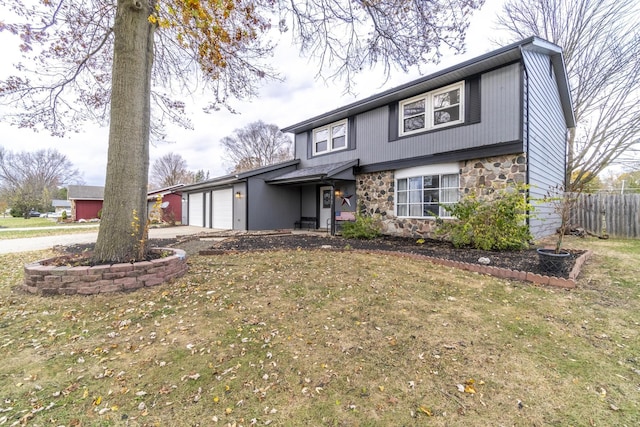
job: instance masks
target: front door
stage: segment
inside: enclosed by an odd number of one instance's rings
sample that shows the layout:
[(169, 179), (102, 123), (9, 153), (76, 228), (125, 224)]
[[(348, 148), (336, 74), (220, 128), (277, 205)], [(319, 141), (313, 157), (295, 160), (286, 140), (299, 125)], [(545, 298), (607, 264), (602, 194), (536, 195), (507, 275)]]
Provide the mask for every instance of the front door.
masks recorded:
[(319, 228), (326, 228), (331, 226), (329, 221), (331, 218), (331, 205), (333, 200), (332, 187), (328, 186), (320, 187), (319, 214)]

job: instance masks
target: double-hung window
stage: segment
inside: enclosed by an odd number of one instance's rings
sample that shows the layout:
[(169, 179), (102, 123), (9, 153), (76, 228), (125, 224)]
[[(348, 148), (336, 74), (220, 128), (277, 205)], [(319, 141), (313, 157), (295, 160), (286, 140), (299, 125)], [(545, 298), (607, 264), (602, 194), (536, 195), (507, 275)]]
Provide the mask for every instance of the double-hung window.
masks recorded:
[(313, 155), (321, 154), (339, 150), (346, 149), (348, 145), (347, 136), (347, 120), (342, 120), (313, 130)]
[(399, 132), (401, 136), (461, 123), (464, 121), (464, 82), (460, 82), (455, 84), (430, 92), (399, 102), (400, 115)]
[(411, 171), (398, 174), (396, 181), (396, 214), (400, 217), (446, 217), (450, 216), (445, 207), (459, 201), (459, 173), (435, 173), (428, 168), (423, 171), (417, 170), (412, 171), (417, 172), (415, 176), (411, 176)]

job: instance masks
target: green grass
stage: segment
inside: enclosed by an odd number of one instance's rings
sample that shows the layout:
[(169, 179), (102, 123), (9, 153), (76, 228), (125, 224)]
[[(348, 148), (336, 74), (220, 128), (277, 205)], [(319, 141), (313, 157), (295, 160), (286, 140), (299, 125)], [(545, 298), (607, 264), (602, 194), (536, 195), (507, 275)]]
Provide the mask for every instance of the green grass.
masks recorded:
[(128, 294), (42, 298), (19, 292), (23, 262), (53, 255), (47, 252), (0, 256), (0, 408), (0, 421), (10, 425), (22, 419), (30, 425), (252, 425), (300, 426), (461, 425), (601, 425), (632, 426), (640, 424), (640, 278), (638, 242), (593, 240), (571, 241), (573, 247), (592, 248), (596, 254), (583, 270), (577, 289), (569, 291), (497, 279), (404, 258), (357, 253), (317, 251), (266, 252), (190, 258), (189, 274), (176, 282)]
[[(35, 237), (50, 236), (65, 234), (73, 234), (93, 231), (97, 230), (98, 224), (74, 223), (62, 223), (58, 222), (54, 219), (46, 218), (28, 218), (30, 219), (7, 217), (0, 217), (0, 240)], [(32, 230), (15, 230), (20, 228), (32, 228)], [(47, 227), (60, 227), (51, 229)]]
[(48, 218), (42, 218), (36, 217), (27, 219), (19, 217), (13, 217), (8, 216), (4, 217), (0, 217), (0, 227), (5, 228), (13, 228), (36, 227), (43, 227), (52, 226), (56, 225), (56, 220)]

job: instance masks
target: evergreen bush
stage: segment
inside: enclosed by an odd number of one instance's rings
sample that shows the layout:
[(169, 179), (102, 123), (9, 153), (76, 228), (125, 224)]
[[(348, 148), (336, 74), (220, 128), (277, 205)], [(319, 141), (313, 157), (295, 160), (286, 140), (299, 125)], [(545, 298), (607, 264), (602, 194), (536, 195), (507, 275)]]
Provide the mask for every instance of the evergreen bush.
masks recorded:
[(357, 213), (355, 221), (343, 223), (341, 232), (343, 237), (348, 238), (369, 239), (373, 239), (377, 237), (381, 234), (378, 222), (373, 217), (364, 215), (360, 213)]
[(437, 235), (449, 241), (456, 247), (463, 247), (467, 246), (484, 250), (520, 250), (528, 247), (532, 237), (526, 220), (531, 214), (533, 208), (527, 200), (527, 189), (524, 185), (500, 190), (490, 195), (479, 195), (475, 192), (467, 194), (457, 204), (444, 206), (449, 214), (456, 218), (452, 220), (438, 221)]

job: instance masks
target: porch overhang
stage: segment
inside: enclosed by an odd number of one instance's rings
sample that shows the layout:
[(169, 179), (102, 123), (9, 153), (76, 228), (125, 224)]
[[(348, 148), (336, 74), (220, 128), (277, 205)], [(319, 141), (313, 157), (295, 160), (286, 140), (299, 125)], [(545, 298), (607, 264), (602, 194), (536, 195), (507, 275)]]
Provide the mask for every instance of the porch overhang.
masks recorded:
[(313, 183), (325, 183), (338, 180), (343, 181), (355, 181), (355, 175), (354, 170), (359, 164), (359, 159), (333, 164), (328, 164), (304, 168), (289, 172), (266, 181), (266, 183), (276, 185), (299, 185)]

